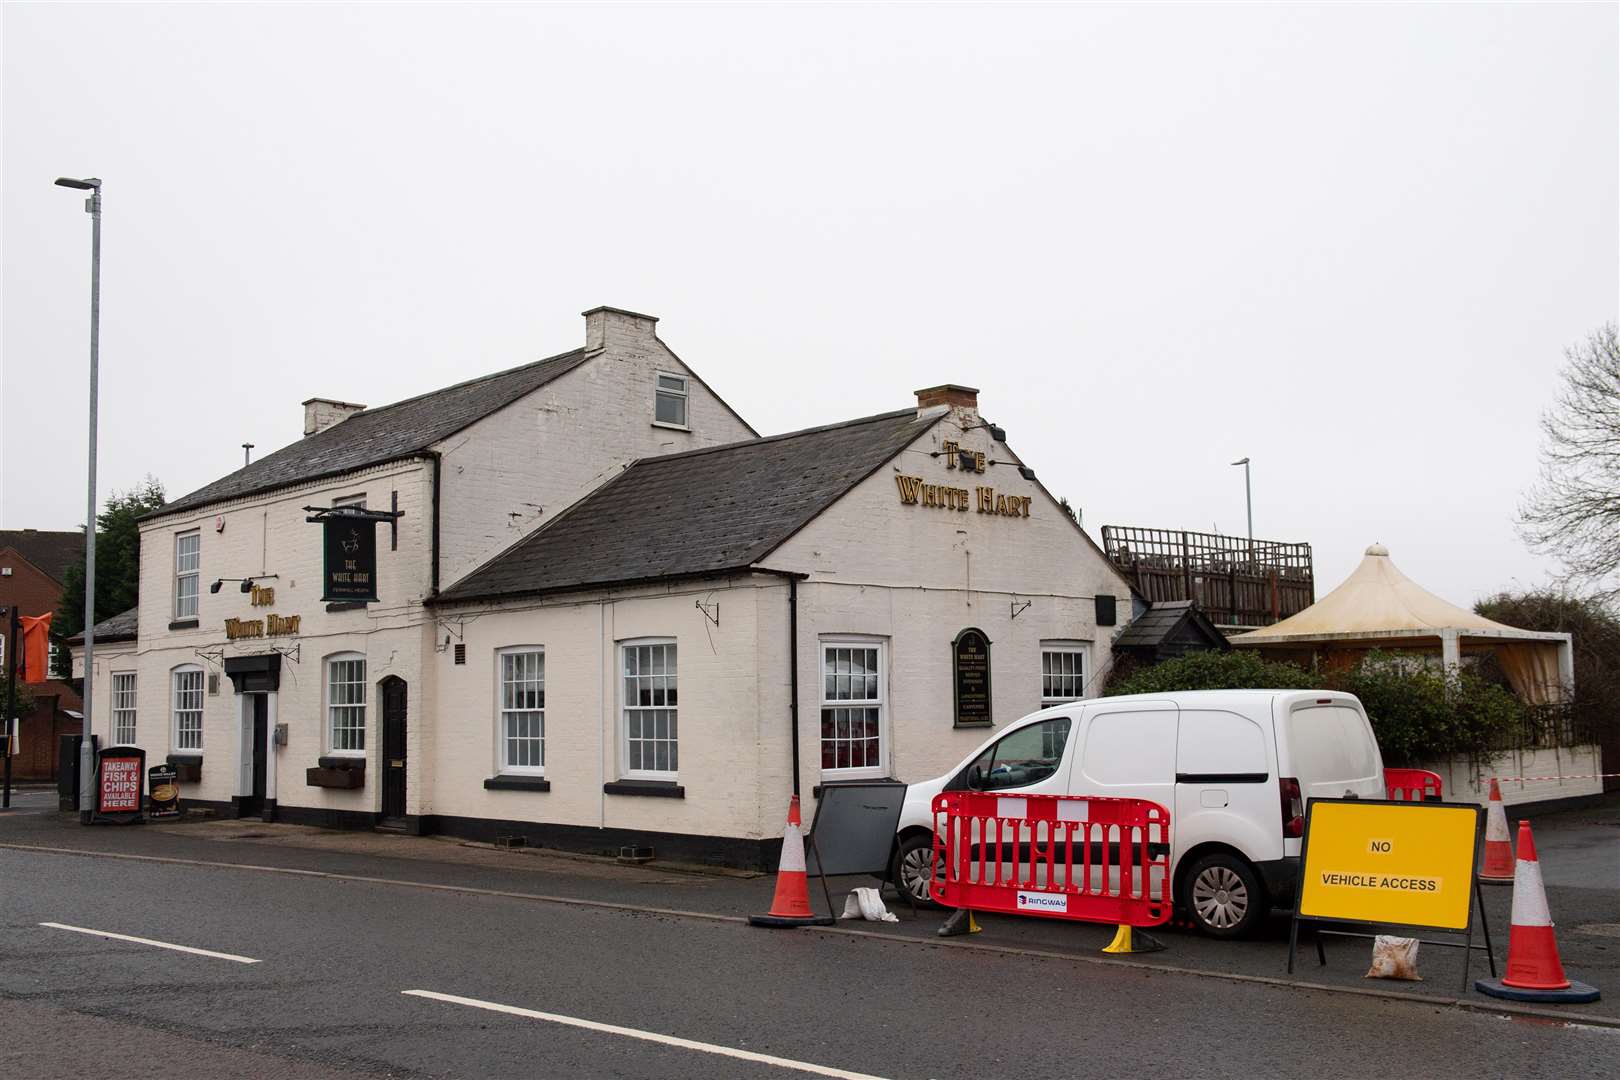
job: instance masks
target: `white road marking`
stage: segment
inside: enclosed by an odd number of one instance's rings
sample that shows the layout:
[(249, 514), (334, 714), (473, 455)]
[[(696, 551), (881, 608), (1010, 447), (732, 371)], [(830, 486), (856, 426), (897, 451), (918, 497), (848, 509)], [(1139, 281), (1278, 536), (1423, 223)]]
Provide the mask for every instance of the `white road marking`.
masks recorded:
[(40, 926), (105, 938), (141, 944), (176, 951), (246, 964), (255, 964), (262, 961), (243, 956), (165, 942), (134, 936), (52, 922), (41, 922)]
[(423, 990), (405, 990), (401, 994), (544, 1021), (717, 1055), (813, 1074), (849, 1080), (884, 1080), (873, 1075), (846, 1070), (646, 1031), (469, 998)]

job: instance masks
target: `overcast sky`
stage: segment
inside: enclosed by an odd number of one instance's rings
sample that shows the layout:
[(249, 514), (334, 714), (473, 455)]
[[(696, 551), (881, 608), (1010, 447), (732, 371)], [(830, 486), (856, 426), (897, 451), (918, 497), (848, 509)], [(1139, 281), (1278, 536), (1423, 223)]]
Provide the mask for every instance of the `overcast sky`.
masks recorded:
[(949, 380), (981, 387), (981, 409), (1086, 523), (1244, 531), (1241, 455), (1253, 456), (1256, 535), (1315, 545), (1319, 594), (1341, 581), (1373, 540), (1385, 543), (1403, 570), (1454, 602), (1545, 579), (1552, 566), (1516, 538), (1513, 511), (1537, 471), (1537, 416), (1555, 394), (1562, 349), (1618, 313), (1620, 290), (1620, 42), (1616, 5), (1160, 6), (106, 6), (6, 4), (3, 18), (3, 527), (75, 528), (84, 519), (89, 223), (76, 194), (50, 185), (61, 173), (105, 178), (100, 490), (127, 489), (150, 472), (175, 498), (239, 466), (244, 440), (263, 454), (301, 436), (302, 400), (315, 394), (377, 405), (583, 344), (582, 309), (604, 303), (659, 315), (664, 340), (764, 434), (907, 406), (915, 388)]

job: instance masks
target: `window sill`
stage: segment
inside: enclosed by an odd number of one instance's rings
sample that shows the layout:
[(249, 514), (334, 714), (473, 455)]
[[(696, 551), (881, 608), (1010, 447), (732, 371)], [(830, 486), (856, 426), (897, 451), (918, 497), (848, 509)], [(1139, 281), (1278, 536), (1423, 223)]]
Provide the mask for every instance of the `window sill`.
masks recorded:
[(197, 629), (200, 625), (200, 620), (196, 618), (182, 619), (170, 621), (168, 625), (168, 630), (172, 631), (192, 629)]
[(812, 798), (819, 799), (824, 788), (833, 787), (877, 785), (906, 785), (892, 777), (879, 776), (875, 777), (826, 780), (812, 787)]
[(326, 604), (325, 609), (327, 613), (335, 613), (356, 610), (364, 610), (368, 605), (368, 601), (344, 601), (340, 602), (330, 602)]
[(484, 779), (483, 786), (486, 790), (514, 790), (544, 792), (551, 791), (550, 781), (542, 777), (514, 775), (498, 775)]
[(638, 780), (621, 780), (605, 783), (602, 790), (607, 794), (634, 796), (671, 798), (684, 799), (684, 787), (673, 781)]
[(365, 779), (365, 769), (317, 767), (306, 769), (306, 786), (345, 790), (359, 789), (364, 787)]
[(689, 425), (674, 424), (665, 422), (653, 421), (651, 425), (652, 427), (670, 430), (689, 432), (692, 430)]
[(362, 755), (324, 755), (318, 758), (318, 765), (324, 769), (357, 769), (363, 771), (366, 766), (366, 758)]

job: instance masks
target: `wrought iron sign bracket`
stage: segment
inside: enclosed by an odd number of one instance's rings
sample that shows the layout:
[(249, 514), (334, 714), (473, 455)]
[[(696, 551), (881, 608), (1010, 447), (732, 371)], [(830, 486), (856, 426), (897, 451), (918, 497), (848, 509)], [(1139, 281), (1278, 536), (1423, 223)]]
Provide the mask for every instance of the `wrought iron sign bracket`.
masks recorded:
[(307, 523), (323, 523), (329, 520), (342, 520), (380, 522), (389, 522), (391, 530), (390, 549), (397, 550), (397, 520), (404, 516), (404, 512), (397, 509), (397, 492), (393, 492), (391, 501), (394, 508), (388, 511), (372, 510), (361, 507), (349, 506), (322, 507), (306, 506), (302, 508), (308, 515), (305, 519)]
[(1032, 601), (1027, 600), (1021, 601), (1015, 599), (1010, 602), (1011, 615), (1010, 618), (1015, 619), (1032, 605)]
[(719, 614), (720, 606), (718, 602), (710, 603), (706, 603), (701, 600), (697, 600), (695, 605), (714, 626), (718, 628), (720, 624), (720, 619)]

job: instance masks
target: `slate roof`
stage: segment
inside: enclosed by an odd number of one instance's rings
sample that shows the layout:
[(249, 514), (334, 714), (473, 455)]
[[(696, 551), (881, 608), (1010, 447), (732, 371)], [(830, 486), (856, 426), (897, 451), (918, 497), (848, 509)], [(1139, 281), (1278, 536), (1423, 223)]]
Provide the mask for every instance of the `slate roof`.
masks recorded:
[(934, 425), (947, 411), (942, 408), (920, 414), (913, 408), (777, 436), (639, 460), (548, 523), (441, 593), (431, 604), (491, 599), (664, 579), (704, 576), (752, 568), (802, 527)]
[(83, 562), (85, 557), (85, 537), (82, 531), (52, 531), (23, 529), (19, 530), (0, 530), (0, 549), (11, 547), (37, 568), (60, 583), (65, 582), (67, 567)]
[[(126, 611), (102, 621), (94, 627), (96, 643), (133, 640), (137, 638), (137, 618), (138, 608), (132, 608)], [(85, 635), (81, 633), (71, 636), (68, 640), (68, 645), (83, 645)]]
[(1226, 644), (1224, 636), (1193, 601), (1156, 601), (1147, 612), (1132, 622), (1113, 642), (1113, 648), (1147, 647), (1152, 648), (1161, 645), (1187, 620), (1192, 620), (1212, 643)]
[(363, 410), (333, 426), (272, 453), (145, 516), (158, 516), (413, 456), (571, 370), (596, 353), (579, 349), (377, 408)]

